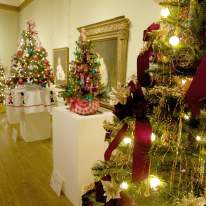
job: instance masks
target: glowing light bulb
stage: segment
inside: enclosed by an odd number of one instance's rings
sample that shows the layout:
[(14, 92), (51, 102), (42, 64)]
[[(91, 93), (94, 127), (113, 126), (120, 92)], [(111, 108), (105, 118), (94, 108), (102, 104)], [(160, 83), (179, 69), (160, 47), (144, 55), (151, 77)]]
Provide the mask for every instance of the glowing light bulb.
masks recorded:
[(180, 42), (180, 41), (179, 37), (175, 36), (173, 36), (169, 39), (169, 43), (173, 46), (177, 46)]
[(133, 143), (132, 142), (131, 138), (127, 137), (125, 137), (123, 141), (124, 141), (124, 144), (128, 145), (129, 144)]
[(161, 182), (159, 178), (154, 176), (155, 177), (152, 177), (149, 181), (151, 189), (156, 190), (157, 190), (157, 187), (160, 186)]
[(197, 135), (196, 138), (197, 141), (201, 141), (201, 136)]
[(130, 187), (129, 186), (127, 182), (123, 182), (120, 184), (120, 188), (124, 190), (126, 190)]
[(182, 85), (185, 85), (187, 81), (184, 79), (182, 81)]
[(151, 136), (151, 140), (153, 143), (156, 139), (156, 136), (153, 132)]
[(189, 120), (190, 118), (190, 116), (186, 114), (185, 113), (184, 118), (185, 120)]
[(163, 18), (167, 18), (170, 14), (170, 12), (168, 8), (162, 8), (161, 11), (161, 15)]

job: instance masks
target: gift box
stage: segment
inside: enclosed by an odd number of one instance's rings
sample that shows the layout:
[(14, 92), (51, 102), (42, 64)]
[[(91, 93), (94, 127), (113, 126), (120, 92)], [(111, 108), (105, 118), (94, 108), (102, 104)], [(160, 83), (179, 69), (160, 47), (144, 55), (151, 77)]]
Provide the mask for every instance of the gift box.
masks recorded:
[(68, 102), (70, 110), (71, 111), (78, 114), (82, 115), (86, 115), (95, 114), (100, 106), (99, 100), (89, 100), (77, 98), (71, 98), (67, 100), (69, 101)]

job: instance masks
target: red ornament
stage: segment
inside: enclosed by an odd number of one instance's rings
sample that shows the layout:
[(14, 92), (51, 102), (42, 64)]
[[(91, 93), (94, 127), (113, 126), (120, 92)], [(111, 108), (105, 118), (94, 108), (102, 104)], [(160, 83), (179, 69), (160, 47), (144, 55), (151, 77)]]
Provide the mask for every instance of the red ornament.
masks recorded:
[(90, 76), (86, 77), (86, 83), (90, 83), (90, 77), (88, 77)]
[(23, 51), (22, 50), (18, 50), (16, 54), (16, 55), (18, 58), (22, 57), (23, 53)]
[(50, 66), (48, 61), (47, 58), (44, 62), (45, 66), (48, 67)]
[(22, 85), (24, 84), (24, 81), (21, 77), (18, 81), (19, 84)]
[(35, 61), (37, 61), (39, 59), (37, 55), (35, 55), (31, 58)]
[(40, 47), (39, 50), (42, 52), (46, 52), (45, 48), (44, 47)]
[(97, 85), (93, 87), (92, 90), (93, 92), (97, 92), (99, 90), (99, 86)]

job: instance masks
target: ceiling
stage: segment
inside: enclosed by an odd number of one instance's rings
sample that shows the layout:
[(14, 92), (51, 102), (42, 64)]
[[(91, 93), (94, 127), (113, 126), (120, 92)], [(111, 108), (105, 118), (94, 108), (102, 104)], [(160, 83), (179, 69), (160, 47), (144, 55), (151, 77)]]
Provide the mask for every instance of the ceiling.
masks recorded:
[(14, 6), (20, 6), (21, 4), (24, 0), (0, 0), (0, 3)]

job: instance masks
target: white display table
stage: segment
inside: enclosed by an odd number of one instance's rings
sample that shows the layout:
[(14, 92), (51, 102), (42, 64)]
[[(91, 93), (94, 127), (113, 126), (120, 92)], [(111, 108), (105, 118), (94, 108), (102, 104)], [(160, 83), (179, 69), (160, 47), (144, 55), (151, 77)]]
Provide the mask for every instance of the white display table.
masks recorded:
[(105, 149), (105, 131), (103, 128), (103, 124), (104, 120), (112, 120), (113, 114), (109, 111), (94, 115), (88, 116), (81, 116), (77, 114), (69, 112), (65, 107), (59, 107), (53, 109), (53, 151), (54, 171), (56, 171), (60, 174), (64, 181), (63, 188), (64, 193), (70, 200), (74, 206), (80, 206), (81, 204), (82, 186), (90, 183), (94, 181), (91, 170), (92, 167), (97, 160), (103, 160), (104, 153)]
[(56, 96), (52, 89), (48, 88), (32, 87), (28, 87), (24, 86), (26, 87), (17, 88), (6, 91), (6, 107), (7, 119), (9, 124), (20, 124), (20, 136), (27, 142), (36, 141), (44, 139), (47, 139), (51, 137), (51, 117), (50, 113), (55, 105), (56, 101)]
[(20, 123), (20, 133), (25, 142), (31, 142), (39, 140), (43, 140), (46, 139), (51, 138), (51, 117), (50, 113), (46, 112), (40, 112), (42, 113), (37, 113), (26, 115), (25, 116)]

